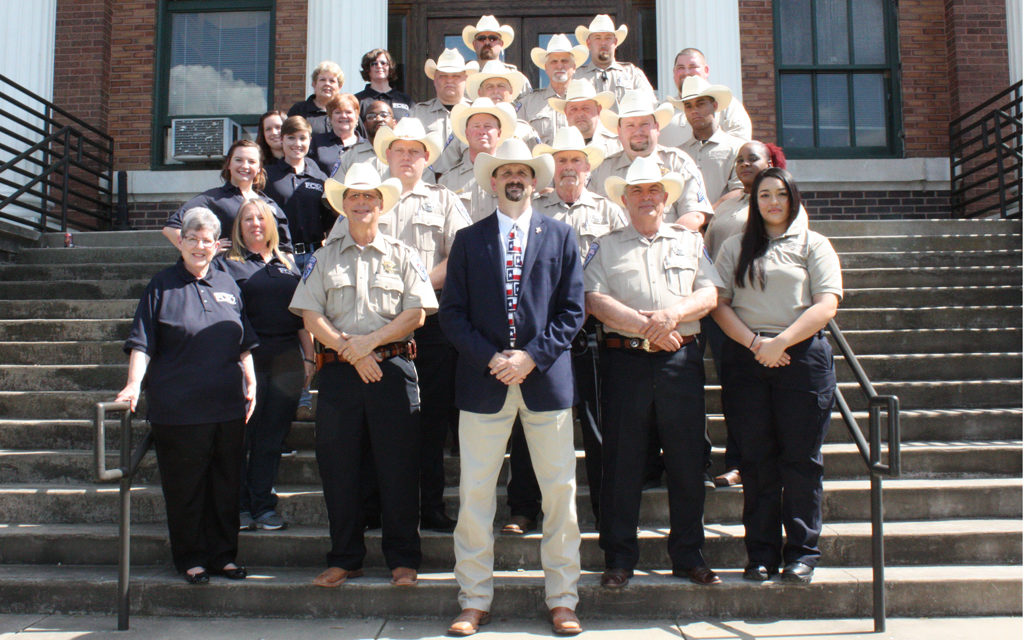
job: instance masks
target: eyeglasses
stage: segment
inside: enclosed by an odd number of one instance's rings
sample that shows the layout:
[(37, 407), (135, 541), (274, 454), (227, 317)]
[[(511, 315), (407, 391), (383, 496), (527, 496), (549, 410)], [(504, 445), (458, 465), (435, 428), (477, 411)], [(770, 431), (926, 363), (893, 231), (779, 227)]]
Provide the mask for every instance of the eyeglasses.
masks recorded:
[(501, 35), (490, 35), (482, 34), (476, 36), (475, 40), (479, 42), (494, 42), (501, 41)]
[(372, 62), (371, 62), (369, 66), (374, 67), (390, 67), (389, 63), (385, 60), (376, 60)]
[(369, 112), (365, 114), (365, 120), (385, 120), (393, 116), (388, 112)]
[(187, 246), (191, 248), (214, 246), (218, 243), (218, 239), (208, 240), (201, 239), (194, 236), (187, 236), (182, 238), (182, 242)]

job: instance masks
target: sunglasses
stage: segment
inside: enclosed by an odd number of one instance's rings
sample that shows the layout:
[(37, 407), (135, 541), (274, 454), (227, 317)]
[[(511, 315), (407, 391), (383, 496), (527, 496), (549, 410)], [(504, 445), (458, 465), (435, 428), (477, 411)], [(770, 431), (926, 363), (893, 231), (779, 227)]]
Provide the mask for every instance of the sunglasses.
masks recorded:
[(481, 42), (496, 42), (501, 41), (501, 36), (497, 35), (477, 35), (475, 38), (476, 41)]

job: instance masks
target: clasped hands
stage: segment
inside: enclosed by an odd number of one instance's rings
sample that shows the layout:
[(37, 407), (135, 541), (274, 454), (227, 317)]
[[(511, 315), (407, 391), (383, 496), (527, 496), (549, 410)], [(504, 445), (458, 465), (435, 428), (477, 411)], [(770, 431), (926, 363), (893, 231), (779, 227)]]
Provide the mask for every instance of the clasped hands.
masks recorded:
[(364, 383), (370, 383), (380, 381), (383, 375), (379, 365), (381, 359), (374, 351), (377, 345), (374, 339), (368, 335), (352, 335), (342, 332), (336, 348), (337, 352), (349, 363), (354, 367)]
[(663, 351), (674, 352), (682, 347), (682, 337), (676, 329), (677, 321), (667, 310), (662, 310), (648, 311), (641, 310), (637, 313), (644, 318), (646, 323), (638, 330), (651, 344), (656, 346)]
[(510, 349), (494, 354), (488, 364), (490, 374), (494, 376), (505, 385), (519, 384), (523, 382), (527, 376), (537, 365), (527, 351)]
[(785, 366), (790, 363), (790, 355), (785, 351), (786, 346), (778, 337), (770, 338), (755, 336), (750, 348), (754, 355), (756, 361), (766, 367), (773, 368)]

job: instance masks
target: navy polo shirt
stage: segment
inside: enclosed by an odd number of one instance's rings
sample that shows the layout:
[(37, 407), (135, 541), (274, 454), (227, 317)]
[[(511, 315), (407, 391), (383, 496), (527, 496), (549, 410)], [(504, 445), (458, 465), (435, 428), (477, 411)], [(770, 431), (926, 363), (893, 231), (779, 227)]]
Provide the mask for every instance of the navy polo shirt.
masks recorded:
[(277, 354), (290, 349), (299, 349), (298, 332), (304, 327), (302, 318), (291, 313), (288, 309), (301, 275), (273, 256), (267, 264), (259, 253), (249, 253), (244, 261), (233, 260), (226, 255), (218, 256), (211, 268), (222, 270), (236, 282), (242, 294), (246, 316), (259, 339), (259, 345), (254, 352), (255, 357)]
[(415, 104), (409, 95), (397, 89), (393, 88), (386, 92), (380, 92), (374, 89), (370, 84), (366, 84), (363, 90), (355, 94), (360, 103), (360, 113), (366, 113), (371, 105), (374, 101), (383, 101), (391, 105), (394, 117), (396, 121), (411, 114), (412, 108)]
[(325, 174), (313, 160), (307, 156), (302, 173), (296, 173), (293, 167), (282, 158), (267, 168), (267, 183), (264, 192), (279, 205), (287, 217), (293, 243), (322, 243), (326, 233), (333, 224), (334, 216), (323, 199)]
[(313, 135), (308, 156), (313, 158), (326, 176), (333, 175), (342, 154), (366, 139), (362, 136), (357, 134), (355, 144), (346, 147), (340, 139), (332, 130), (326, 133)]
[(315, 100), (315, 94), (310, 94), (306, 100), (297, 102), (288, 110), (287, 115), (289, 117), (297, 115), (303, 116), (311, 125), (313, 134), (325, 133), (331, 130), (330, 124), (325, 110), (316, 105)]
[[(223, 186), (205, 191), (185, 203), (175, 212), (168, 217), (165, 226), (180, 229), (185, 212), (194, 207), (205, 207), (211, 210), (219, 219), (221, 226), (220, 238), (230, 238), (235, 218), (243, 201), (243, 197), (239, 188), (227, 181)], [(269, 204), (277, 221), (279, 242), (283, 250), (290, 252), (292, 248), (292, 239), (288, 224), (288, 217), (273, 199), (260, 192), (256, 192), (258, 197)]]
[(125, 347), (126, 353), (137, 348), (151, 357), (144, 382), (148, 403), (148, 420), (158, 424), (195, 424), (235, 420), (245, 417), (245, 405), (242, 370), (239, 361), (242, 353), (259, 345), (256, 334), (246, 318), (243, 299), (235, 282), (224, 272), (210, 268), (204, 278), (198, 279), (185, 268), (181, 259), (177, 263), (154, 276), (140, 300)]

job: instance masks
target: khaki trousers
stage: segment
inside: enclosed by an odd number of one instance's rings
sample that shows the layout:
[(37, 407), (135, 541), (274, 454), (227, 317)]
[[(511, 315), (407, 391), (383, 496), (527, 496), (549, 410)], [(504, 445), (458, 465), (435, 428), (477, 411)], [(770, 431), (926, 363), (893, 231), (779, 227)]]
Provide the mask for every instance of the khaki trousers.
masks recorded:
[(460, 586), (459, 601), (461, 607), (490, 611), (493, 598), (494, 522), (497, 502), (495, 488), (513, 424), (517, 415), (521, 420), (542, 496), (543, 525), (540, 551), (545, 577), (546, 604), (549, 609), (560, 606), (575, 609), (578, 602), (577, 586), (580, 575), (580, 535), (576, 509), (576, 466), (571, 409), (536, 412), (527, 409), (518, 385), (510, 385), (502, 410), (492, 415), (462, 411), (460, 415), (460, 509), (454, 537), (456, 563), (454, 572)]

